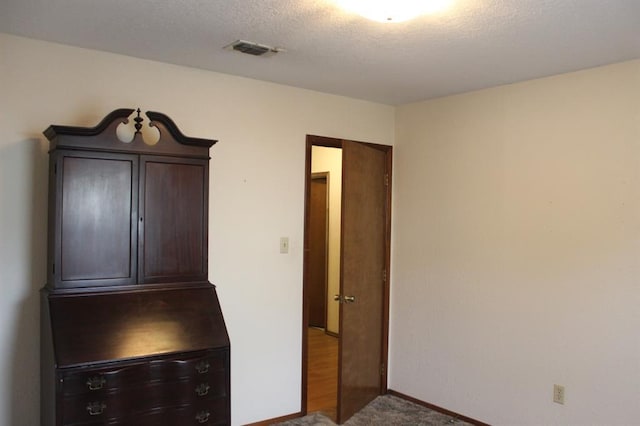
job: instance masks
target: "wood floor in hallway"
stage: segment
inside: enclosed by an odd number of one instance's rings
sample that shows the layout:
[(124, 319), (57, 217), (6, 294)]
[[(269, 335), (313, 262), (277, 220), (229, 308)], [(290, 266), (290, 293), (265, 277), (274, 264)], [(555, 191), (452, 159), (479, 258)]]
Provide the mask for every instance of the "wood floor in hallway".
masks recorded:
[(324, 330), (310, 327), (308, 331), (308, 369), (307, 392), (307, 413), (321, 412), (335, 421), (336, 419), (337, 397), (338, 363), (338, 338), (326, 334)]

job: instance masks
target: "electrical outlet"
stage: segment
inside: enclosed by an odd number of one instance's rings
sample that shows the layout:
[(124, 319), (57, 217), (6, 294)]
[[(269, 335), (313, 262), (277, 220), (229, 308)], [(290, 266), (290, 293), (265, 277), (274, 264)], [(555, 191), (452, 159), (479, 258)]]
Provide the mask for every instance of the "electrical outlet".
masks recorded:
[(564, 386), (560, 385), (554, 384), (553, 397), (553, 401), (556, 403), (560, 404), (564, 404), (565, 402), (565, 390)]

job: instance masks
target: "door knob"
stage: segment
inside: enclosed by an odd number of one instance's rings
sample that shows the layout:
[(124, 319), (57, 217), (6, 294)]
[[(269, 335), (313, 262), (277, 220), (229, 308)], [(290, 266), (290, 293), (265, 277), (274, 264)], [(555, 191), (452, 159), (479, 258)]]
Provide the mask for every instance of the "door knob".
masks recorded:
[(355, 296), (344, 296), (344, 302), (347, 303), (354, 303), (355, 301)]
[(333, 298), (334, 300), (335, 301), (342, 302), (342, 298), (339, 294), (335, 294)]

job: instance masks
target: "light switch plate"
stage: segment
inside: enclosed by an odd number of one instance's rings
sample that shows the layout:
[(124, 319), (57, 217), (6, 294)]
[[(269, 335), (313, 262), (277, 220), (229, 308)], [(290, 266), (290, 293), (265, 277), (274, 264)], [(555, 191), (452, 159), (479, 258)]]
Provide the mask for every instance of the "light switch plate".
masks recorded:
[(285, 254), (289, 252), (289, 241), (288, 237), (281, 237), (280, 240), (280, 252), (281, 254)]
[(560, 404), (564, 404), (565, 402), (565, 390), (564, 386), (555, 384), (554, 387), (554, 392), (553, 401), (556, 403)]

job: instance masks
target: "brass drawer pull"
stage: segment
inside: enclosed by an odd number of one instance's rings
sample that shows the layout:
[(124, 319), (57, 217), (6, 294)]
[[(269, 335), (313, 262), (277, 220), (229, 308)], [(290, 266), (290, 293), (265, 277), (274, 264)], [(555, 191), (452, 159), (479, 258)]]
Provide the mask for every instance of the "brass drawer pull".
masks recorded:
[(102, 376), (93, 376), (88, 379), (86, 383), (88, 387), (91, 391), (102, 389), (106, 383), (106, 379)]
[(210, 387), (208, 383), (202, 383), (195, 388), (195, 392), (196, 392), (198, 396), (204, 396), (208, 394)]
[(200, 374), (204, 374), (208, 372), (210, 367), (210, 366), (209, 362), (205, 360), (198, 363), (195, 367), (196, 371)]
[(103, 414), (103, 413), (106, 408), (106, 404), (103, 402), (90, 402), (86, 407), (86, 408), (89, 413), (89, 415), (94, 416)]
[(209, 411), (202, 411), (198, 413), (197, 414), (195, 418), (198, 423), (203, 424), (209, 421), (210, 413)]

